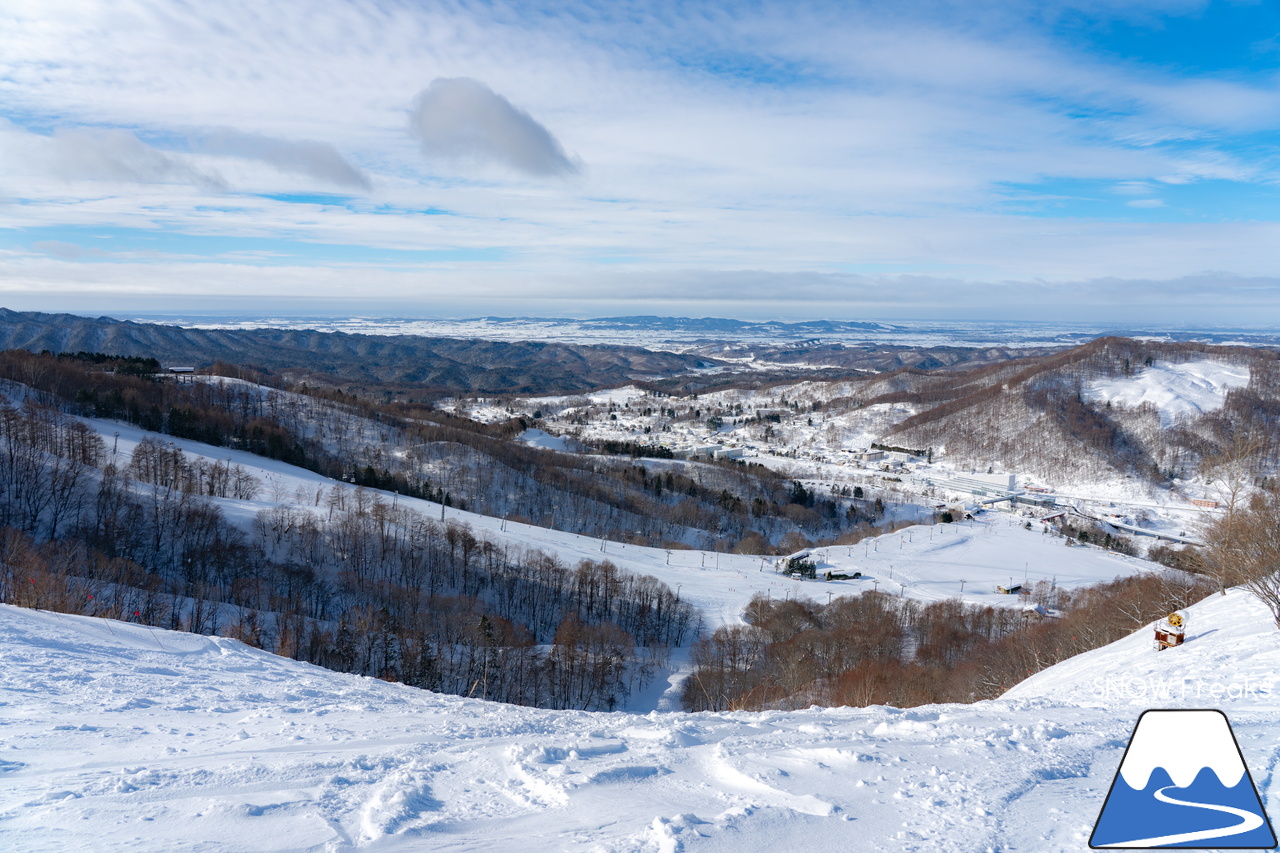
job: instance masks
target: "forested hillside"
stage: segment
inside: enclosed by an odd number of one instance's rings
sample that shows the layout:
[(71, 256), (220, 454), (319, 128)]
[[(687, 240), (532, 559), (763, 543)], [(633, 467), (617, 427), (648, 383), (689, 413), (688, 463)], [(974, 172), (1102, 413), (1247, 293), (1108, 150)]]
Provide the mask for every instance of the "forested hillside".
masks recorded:
[(605, 559), (572, 567), (536, 550), (496, 547), (456, 521), (438, 522), (361, 488), (317, 492), (311, 508), (263, 510), (247, 530), (226, 520), (219, 499), (251, 500), (265, 485), (237, 465), (192, 461), (169, 443), (147, 438), (120, 461), (104, 439), (58, 408), (29, 402), (0, 410), (0, 600), (46, 609), (101, 615), (201, 633), (221, 633), (298, 659), (444, 691), (549, 707), (610, 707), (651, 675), (668, 647), (685, 641), (697, 628), (697, 615), (667, 585), (617, 569)]
[[(533, 448), (512, 440), (528, 426), (520, 417), (487, 425), (422, 406), (376, 404), (339, 392), (302, 386), (294, 393), (237, 380), (178, 383), (138, 375), (131, 362), (106, 361), (86, 355), (58, 357), (13, 351), (0, 354), (0, 376), (43, 393), (47, 404), (77, 415), (121, 419), (155, 432), (238, 449), (305, 467), (336, 479), (574, 532), (658, 545), (765, 553), (782, 544), (793, 549), (813, 539), (834, 539), (858, 529), (864, 533), (877, 512), (873, 494), (862, 498), (818, 498), (768, 468), (731, 461), (650, 465), (625, 451), (576, 454)], [(223, 372), (242, 374), (240, 369), (223, 365)]]
[(681, 345), (679, 351), (612, 344), (576, 344), (521, 340), (493, 340), (329, 332), (306, 329), (199, 329), (71, 315), (13, 311), (0, 307), (0, 349), (23, 349), (35, 352), (99, 352), (159, 359), (166, 363), (208, 368), (218, 361), (250, 366), (278, 381), (336, 388), (363, 396), (429, 402), (444, 395), (464, 393), (513, 394), (570, 393), (640, 381), (670, 390), (696, 391), (710, 387), (801, 378), (835, 379), (910, 367), (920, 369), (1001, 362), (1047, 352), (1044, 348), (872, 345), (851, 345), (818, 341), (759, 343), (744, 347), (718, 340), (717, 331), (737, 331), (733, 323), (722, 330), (711, 324), (706, 341)]
[[(746, 624), (721, 627), (699, 638), (693, 649), (694, 672), (685, 683), (683, 701), (689, 710), (729, 710), (798, 709), (812, 704), (908, 707), (932, 703), (964, 703), (996, 698), (1034, 672), (1124, 637), (1167, 613), (1187, 607), (1211, 594), (1215, 586), (1206, 577), (1181, 572), (1124, 577), (1075, 592), (1042, 581), (1027, 599), (1043, 610), (1032, 611), (976, 606), (954, 599), (923, 603), (876, 592), (830, 601), (754, 599), (745, 612)], [(1040, 618), (1051, 607), (1057, 618)]]
[[(1280, 363), (1275, 352), (1266, 349), (1102, 338), (1089, 344), (1047, 357), (990, 366), (951, 375), (906, 370), (869, 380), (852, 396), (829, 407), (861, 408), (883, 403), (908, 405), (915, 412), (888, 431), (884, 440), (909, 447), (935, 449), (957, 467), (986, 470), (992, 465), (1052, 483), (1097, 482), (1130, 476), (1155, 484), (1208, 472), (1245, 452), (1257, 459), (1276, 459), (1280, 446)], [(1101, 382), (1127, 377), (1137, 380), (1155, 365), (1176, 365), (1202, 361), (1241, 366), (1248, 374), (1247, 384), (1226, 391), (1221, 407), (1208, 411), (1164, 415), (1153, 402), (1130, 406), (1091, 396), (1089, 388)]]
[[(872, 485), (811, 487), (747, 460), (676, 460), (636, 441), (599, 441), (566, 453), (520, 442), (533, 422), (626, 424), (633, 436), (647, 417), (664, 429), (731, 419), (795, 445), (821, 416), (828, 434), (864, 410), (915, 412), (888, 425), (887, 441), (981, 464), (988, 458), (1065, 478), (1127, 473), (1152, 479), (1217, 465), (1256, 478), (1277, 450), (1277, 359), (1267, 351), (1106, 339), (1051, 358), (950, 373), (904, 370), (861, 381), (787, 387), (777, 401), (787, 408), (756, 410), (723, 394), (677, 399), (652, 393), (631, 405), (579, 406), (583, 398), (559, 398), (554, 420), (533, 401), (484, 400), (487, 423), (421, 405), (374, 402), (332, 389), (271, 387), (254, 371), (224, 364), (186, 381), (156, 375), (156, 360), (95, 354), (0, 353), (0, 515), (3, 600), (73, 612), (99, 613), (201, 632), (220, 631), (299, 659), (442, 690), (552, 707), (612, 708), (658, 671), (670, 646), (690, 643), (700, 631), (699, 613), (668, 584), (618, 568), (604, 552), (609, 541), (662, 547), (671, 553), (690, 547), (743, 554), (783, 553), (817, 543), (848, 545), (869, 534), (885, 506)], [(699, 639), (683, 699), (690, 708), (771, 707), (793, 701), (967, 701), (1003, 689), (1017, 673), (1047, 666), (1067, 651), (1117, 636), (1079, 630), (1068, 645), (1057, 629), (1039, 629), (1035, 662), (1010, 654), (1005, 638), (1032, 626), (988, 609), (892, 602), (873, 592), (832, 606), (756, 601), (747, 626), (724, 626)], [(1197, 364), (1239, 366), (1217, 405), (1187, 415), (1122, 401), (1144, 372)], [(447, 507), (599, 537), (599, 554), (570, 565), (525, 543), (497, 542), (444, 513)], [(1043, 603), (1069, 613), (1125, 611), (1140, 621), (1187, 600), (1199, 587), (1191, 582), (1147, 589), (1128, 582), (1113, 601), (1060, 592)], [(212, 450), (193, 458), (162, 436), (277, 460), (331, 477), (329, 485), (285, 487)], [(147, 431), (124, 455), (109, 441), (112, 425), (110, 419)], [(428, 516), (408, 498), (437, 501), (440, 517)], [(257, 515), (243, 512), (258, 497)]]
[[(425, 410), (399, 413), (329, 392), (321, 398), (233, 380), (161, 381), (149, 374), (155, 363), (83, 353), (59, 357), (18, 351), (0, 354), (0, 530), (0, 598), (29, 606), (110, 616), (203, 633), (219, 632), (300, 659), (440, 690), (550, 707), (610, 708), (654, 674), (669, 647), (689, 642), (700, 626), (697, 612), (666, 584), (616, 568), (605, 556), (571, 566), (535, 549), (497, 546), (458, 521), (430, 518), (397, 502), (397, 495), (429, 497), (451, 506), (474, 502), (494, 512), (598, 531), (675, 547), (691, 536), (728, 550), (744, 537), (762, 547), (798, 525), (784, 510), (799, 505), (833, 532), (859, 524), (857, 502), (823, 504), (778, 476), (734, 463), (691, 466), (692, 475), (650, 471), (629, 456), (555, 454), (510, 441), (524, 426), (518, 422), (487, 427)], [(165, 434), (307, 467), (348, 485), (287, 497), (236, 463), (191, 457), (158, 435)], [(155, 433), (124, 455), (76, 416), (117, 418)], [(247, 525), (228, 520), (223, 509), (260, 497), (274, 500)]]

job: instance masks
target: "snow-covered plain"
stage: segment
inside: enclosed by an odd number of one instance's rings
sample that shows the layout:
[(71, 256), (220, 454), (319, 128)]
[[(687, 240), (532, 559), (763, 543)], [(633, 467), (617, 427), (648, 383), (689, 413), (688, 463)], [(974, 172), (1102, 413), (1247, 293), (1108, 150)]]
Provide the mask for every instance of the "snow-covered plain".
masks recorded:
[(780, 849), (964, 851), (1083, 851), (1138, 714), (1147, 707), (1220, 707), (1228, 713), (1264, 803), (1274, 814), (1280, 747), (1274, 682), (1280, 669), (1280, 634), (1256, 599), (1234, 590), (1191, 607), (1189, 641), (1180, 649), (1152, 652), (1148, 630), (1040, 673), (999, 700), (966, 705), (713, 714), (548, 712), (441, 695), (281, 659), (230, 640), (166, 632), (135, 625), (0, 606), (0, 850), (129, 850), (736, 851)]
[(517, 439), (530, 446), (560, 451), (567, 451), (568, 443), (563, 437), (551, 435), (539, 429), (526, 429)]
[(1123, 328), (1112, 324), (1014, 321), (976, 321), (861, 318), (846, 325), (838, 321), (824, 329), (773, 321), (752, 323), (742, 328), (682, 322), (682, 318), (633, 317), (608, 319), (501, 317), (435, 318), (320, 316), (284, 316), (270, 317), (223, 314), (169, 314), (147, 313), (132, 317), (137, 321), (206, 329), (303, 329), (377, 335), (416, 335), (499, 340), (539, 340), (586, 344), (601, 343), (645, 346), (654, 349), (675, 349), (683, 345), (716, 341), (773, 345), (811, 339), (857, 344), (872, 343), (913, 346), (1029, 347), (1034, 346), (1071, 346), (1108, 334), (1155, 340), (1193, 340), (1244, 345), (1273, 345), (1280, 337), (1274, 327)]

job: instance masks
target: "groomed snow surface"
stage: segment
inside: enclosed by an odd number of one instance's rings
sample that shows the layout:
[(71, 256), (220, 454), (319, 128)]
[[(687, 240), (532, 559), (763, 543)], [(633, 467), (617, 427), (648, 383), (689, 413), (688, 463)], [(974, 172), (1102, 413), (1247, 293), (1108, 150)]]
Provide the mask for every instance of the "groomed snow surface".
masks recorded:
[(1273, 682), (1280, 667), (1280, 638), (1266, 610), (1248, 595), (1234, 590), (1190, 608), (1189, 642), (1176, 650), (1153, 652), (1149, 629), (1036, 675), (1003, 699), (971, 705), (708, 714), (547, 712), (440, 695), (293, 662), (223, 639), (166, 632), (135, 625), (0, 606), (0, 850), (171, 850), (692, 851), (806, 850), (1033, 851), (1083, 850), (1139, 712), (1150, 707), (1223, 708), (1230, 718), (1264, 803), (1273, 812), (1280, 718)]

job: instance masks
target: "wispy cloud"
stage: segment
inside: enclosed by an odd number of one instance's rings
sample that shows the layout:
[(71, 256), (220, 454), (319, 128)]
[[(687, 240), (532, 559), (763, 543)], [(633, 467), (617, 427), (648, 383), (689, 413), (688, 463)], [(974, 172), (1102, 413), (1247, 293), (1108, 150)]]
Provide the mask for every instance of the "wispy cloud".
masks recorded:
[[(194, 164), (187, 151), (164, 151), (140, 139), (134, 132), (118, 128), (62, 127), (47, 135), (30, 132), (0, 118), (0, 151), (9, 161), (28, 170), (68, 180), (105, 181), (144, 184), (186, 184), (217, 192), (233, 188), (216, 169)], [(281, 139), (224, 128), (194, 134), (187, 144), (191, 153), (258, 161), (280, 171), (307, 176), (326, 183), (369, 191), (373, 187), (368, 176), (345, 160), (332, 145), (316, 141)]]
[(225, 182), (215, 173), (195, 168), (180, 157), (157, 150), (127, 130), (92, 128), (61, 128), (48, 136), (24, 132), (10, 125), (0, 128), (0, 149), (14, 164), (68, 180), (107, 181), (146, 184), (189, 184), (216, 191), (225, 189)]
[(437, 78), (416, 97), (411, 114), (411, 127), (420, 140), (428, 157), (445, 159), (466, 163), (499, 164), (530, 176), (560, 176), (579, 172), (579, 166), (568, 157), (558, 140), (538, 121), (481, 82), (467, 78)]
[(191, 142), (192, 149), (201, 153), (258, 160), (282, 171), (306, 175), (328, 183), (367, 191), (372, 189), (371, 181), (365, 173), (351, 165), (331, 144), (310, 140), (296, 140), (282, 139), (225, 128), (220, 128), (194, 136)]
[(98, 248), (86, 247), (76, 243), (58, 240), (44, 240), (32, 243), (32, 249), (39, 252), (61, 260), (79, 260), (104, 257), (107, 253)]
[[(820, 300), (842, 288), (861, 294), (852, 278), (819, 278), (821, 290), (789, 278), (888, 269), (955, 275), (968, 295), (1005, 293), (971, 283), (1056, 281), (1186, 276), (1230, 261), (1233, 274), (1259, 276), (1275, 268), (1269, 201), (1280, 181), (1280, 100), (1267, 54), (1242, 55), (1240, 68), (1197, 72), (1100, 48), (1092, 40), (1118, 20), (1158, 41), (1163, 24), (1212, 12), (1203, 0), (1057, 0), (971, 4), (925, 0), (730, 4), (722, 2), (467, 4), (445, 0), (387, 3), (226, 0), (212, 5), (163, 0), (48, 0), (11, 11), (0, 65), (0, 143), (1, 227), (98, 226), (223, 238), (219, 257), (231, 257), (237, 240), (276, 239), (318, 270), (333, 260), (316, 245), (350, 245), (359, 257), (410, 250), (481, 253), (485, 292), (584, 298), (606, 285), (679, 299), (694, 278), (663, 278), (697, 270), (700, 292), (729, 301), (743, 291), (742, 270), (760, 270), (759, 300)], [(283, 294), (310, 294), (303, 280), (278, 274), (254, 280)], [(97, 263), (121, 277), (119, 247), (103, 243), (111, 258), (80, 257), (74, 275)], [(45, 247), (39, 269), (58, 269), (54, 247)], [(337, 190), (347, 191), (319, 205), (296, 202)], [(420, 277), (440, 276), (438, 264), (422, 264)]]

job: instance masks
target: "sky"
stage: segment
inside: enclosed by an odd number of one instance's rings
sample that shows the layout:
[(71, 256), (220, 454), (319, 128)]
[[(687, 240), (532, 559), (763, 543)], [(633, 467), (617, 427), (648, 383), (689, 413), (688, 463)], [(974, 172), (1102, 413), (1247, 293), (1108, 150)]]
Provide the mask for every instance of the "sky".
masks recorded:
[(0, 307), (80, 313), (195, 310), (234, 313), (591, 316), (637, 314), (793, 319), (929, 318), (1280, 324), (1280, 0), (1105, 0), (825, 2), (314, 2), (0, 0)]

